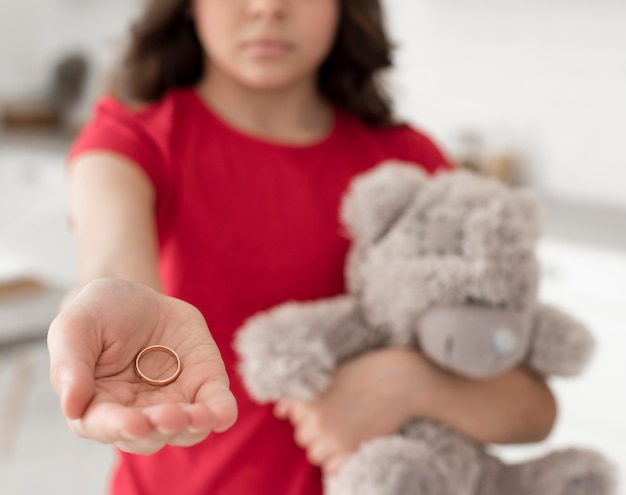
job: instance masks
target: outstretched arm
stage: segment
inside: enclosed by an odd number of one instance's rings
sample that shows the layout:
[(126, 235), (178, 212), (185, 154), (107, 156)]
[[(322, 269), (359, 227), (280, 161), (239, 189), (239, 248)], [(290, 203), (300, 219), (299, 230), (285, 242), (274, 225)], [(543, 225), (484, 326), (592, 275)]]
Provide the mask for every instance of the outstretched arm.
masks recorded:
[[(219, 352), (200, 313), (187, 303), (161, 294), (157, 265), (157, 244), (154, 223), (154, 196), (151, 184), (138, 167), (115, 155), (95, 153), (86, 155), (73, 164), (70, 177), (70, 198), (71, 220), (77, 247), (77, 264), (76, 287), (67, 294), (60, 313), (51, 326), (48, 336), (51, 381), (60, 398), (62, 409), (73, 431), (82, 436), (115, 445), (126, 451), (147, 454), (157, 451), (166, 444), (191, 445), (200, 441), (212, 431), (225, 430), (235, 421), (237, 410)], [(181, 358), (182, 372), (176, 381), (164, 387), (153, 387), (140, 381), (133, 371), (134, 356), (143, 348), (153, 344), (166, 345), (175, 350)]]

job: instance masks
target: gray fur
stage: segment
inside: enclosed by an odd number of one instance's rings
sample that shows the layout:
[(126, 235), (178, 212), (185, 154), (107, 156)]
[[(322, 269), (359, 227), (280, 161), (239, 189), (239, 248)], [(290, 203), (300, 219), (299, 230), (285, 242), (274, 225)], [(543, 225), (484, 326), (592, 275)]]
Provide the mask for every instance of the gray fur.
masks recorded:
[(340, 215), (344, 225), (348, 228), (352, 239), (356, 243), (371, 243), (385, 231), (402, 212), (420, 187), (427, 179), (425, 173), (415, 167), (398, 162), (392, 162), (386, 168), (378, 167), (369, 174), (363, 175), (354, 179), (341, 209)]
[(528, 361), (531, 368), (544, 375), (574, 376), (582, 372), (583, 368), (590, 360), (594, 347), (594, 342), (590, 334), (582, 324), (557, 308), (544, 304), (539, 304), (535, 309), (534, 317), (535, 321), (534, 326), (535, 330), (533, 343)]
[(615, 493), (617, 482), (617, 474), (615, 468), (602, 456), (596, 452), (585, 449), (571, 448), (553, 452), (544, 457), (524, 463), (515, 465), (506, 465), (493, 456), (486, 456), (484, 467), (485, 472), (477, 491), (477, 495), (495, 495), (499, 494), (514, 495), (599, 495)]
[(337, 475), (325, 479), (325, 494), (330, 495), (446, 495), (451, 494), (449, 484), (441, 472), (437, 471), (431, 450), (427, 444), (400, 435), (378, 438), (365, 443), (347, 462)]
[(246, 321), (236, 336), (234, 346), (241, 359), (239, 371), (250, 394), (257, 401), (263, 403), (287, 397), (306, 400), (313, 398), (315, 394), (325, 389), (338, 363), (363, 351), (384, 345), (387, 335), (363, 324), (354, 298), (344, 296), (335, 298), (309, 302), (289, 302), (254, 316)]
[[(559, 310), (538, 302), (539, 270), (535, 250), (541, 231), (541, 211), (538, 199), (529, 191), (509, 188), (499, 182), (462, 171), (429, 177), (416, 166), (394, 162), (382, 165), (354, 180), (349, 189), (340, 216), (353, 241), (346, 263), (347, 294), (315, 302), (287, 303), (248, 320), (236, 337), (236, 349), (241, 357), (240, 375), (252, 396), (261, 403), (289, 397), (308, 399), (326, 388), (339, 362), (368, 350), (385, 345), (415, 346), (436, 363), (464, 376), (491, 377), (523, 363), (543, 375), (573, 375), (581, 372), (591, 356), (594, 340), (583, 324)], [(611, 495), (616, 489), (611, 464), (597, 453), (579, 450), (558, 451), (543, 458), (509, 467), (487, 452), (486, 448), (436, 423), (413, 420), (396, 435), (366, 442), (335, 477), (325, 479), (327, 495), (583, 495)], [(437, 324), (445, 334), (445, 343), (437, 332)], [(457, 317), (441, 318), (447, 312), (456, 313)]]

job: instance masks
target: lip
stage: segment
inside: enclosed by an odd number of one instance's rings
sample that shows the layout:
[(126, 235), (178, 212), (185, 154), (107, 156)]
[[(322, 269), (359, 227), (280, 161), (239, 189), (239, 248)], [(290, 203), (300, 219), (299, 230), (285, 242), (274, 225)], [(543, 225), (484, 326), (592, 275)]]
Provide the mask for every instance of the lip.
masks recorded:
[(288, 54), (293, 48), (292, 44), (284, 40), (264, 38), (265, 39), (256, 39), (247, 41), (242, 44), (245, 51), (254, 56), (267, 57), (276, 57)]

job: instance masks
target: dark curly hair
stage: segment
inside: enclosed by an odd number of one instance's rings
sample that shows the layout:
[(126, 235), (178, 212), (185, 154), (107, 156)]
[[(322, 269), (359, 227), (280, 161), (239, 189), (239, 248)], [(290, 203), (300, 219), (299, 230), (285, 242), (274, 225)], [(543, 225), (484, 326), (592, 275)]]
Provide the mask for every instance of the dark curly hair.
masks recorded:
[[(205, 55), (197, 35), (194, 23), (188, 14), (190, 0), (149, 0), (143, 14), (133, 26), (129, 44), (121, 61), (113, 72), (111, 91), (118, 97), (131, 103), (146, 103), (159, 100), (169, 89), (195, 85), (204, 73)], [(379, 0), (338, 0), (340, 5), (340, 18), (335, 44), (319, 70), (318, 85), (321, 94), (331, 103), (355, 115), (368, 125), (381, 126), (393, 124), (391, 100), (384, 87), (380, 78), (382, 70), (392, 67), (392, 46), (384, 28), (382, 11)]]

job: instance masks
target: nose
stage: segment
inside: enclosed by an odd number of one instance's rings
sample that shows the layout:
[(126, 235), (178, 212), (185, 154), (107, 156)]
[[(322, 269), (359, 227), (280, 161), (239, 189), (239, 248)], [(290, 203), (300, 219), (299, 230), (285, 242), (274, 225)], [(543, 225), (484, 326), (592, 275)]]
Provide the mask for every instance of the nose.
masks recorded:
[(255, 17), (262, 18), (269, 18), (280, 19), (284, 17), (286, 13), (288, 0), (249, 0), (249, 13)]

